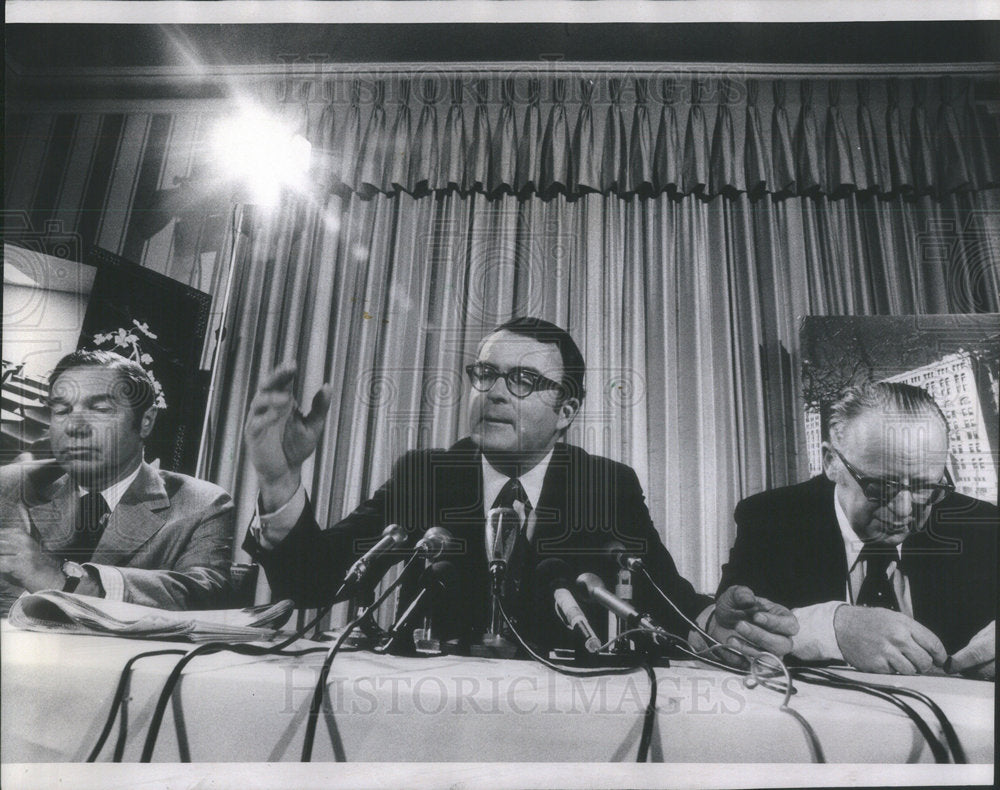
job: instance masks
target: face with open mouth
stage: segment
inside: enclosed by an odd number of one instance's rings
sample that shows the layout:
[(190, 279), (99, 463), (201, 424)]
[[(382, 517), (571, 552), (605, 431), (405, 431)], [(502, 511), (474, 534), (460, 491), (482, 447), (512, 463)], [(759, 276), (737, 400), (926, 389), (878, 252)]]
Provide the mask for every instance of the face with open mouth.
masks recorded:
[(558, 347), (504, 330), (486, 337), (480, 347), (476, 362), (492, 367), (499, 375), (486, 392), (473, 387), (469, 413), (470, 435), (489, 460), (530, 466), (542, 459), (555, 444), (565, 428), (571, 423), (578, 407), (575, 401), (563, 401), (557, 390), (539, 388), (521, 397), (512, 394), (504, 376), (511, 371), (519, 369), (558, 382), (562, 380), (563, 368)]
[[(848, 425), (834, 447), (828, 444), (824, 446), (824, 463), (827, 475), (835, 482), (838, 501), (856, 534), (864, 541), (897, 546), (911, 533), (922, 529), (933, 507), (924, 492), (943, 480), (949, 440), (944, 425), (936, 415), (919, 415), (901, 419), (898, 414), (891, 419), (876, 413), (862, 413)], [(881, 486), (876, 486), (866, 494), (857, 478), (887, 481)]]

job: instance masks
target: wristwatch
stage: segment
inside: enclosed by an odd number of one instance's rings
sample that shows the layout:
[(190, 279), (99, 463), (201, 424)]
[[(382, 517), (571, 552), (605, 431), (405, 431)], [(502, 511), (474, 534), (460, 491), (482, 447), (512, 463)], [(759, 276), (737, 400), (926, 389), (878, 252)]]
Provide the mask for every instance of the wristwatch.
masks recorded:
[(68, 560), (64, 560), (61, 566), (61, 571), (65, 580), (62, 589), (63, 592), (71, 593), (75, 591), (81, 581), (87, 575), (87, 571), (81, 564)]

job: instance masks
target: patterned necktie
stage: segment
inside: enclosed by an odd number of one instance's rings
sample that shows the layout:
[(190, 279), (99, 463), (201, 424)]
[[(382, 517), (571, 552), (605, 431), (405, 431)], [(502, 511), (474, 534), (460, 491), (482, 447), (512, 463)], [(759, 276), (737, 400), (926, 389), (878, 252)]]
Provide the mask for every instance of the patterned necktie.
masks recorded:
[(89, 492), (80, 499), (74, 531), (73, 541), (66, 553), (71, 558), (79, 562), (85, 562), (91, 559), (109, 518), (110, 510), (103, 496), (98, 492)]
[(859, 561), (866, 562), (866, 573), (856, 601), (857, 605), (863, 606), (888, 608), (894, 611), (901, 611), (888, 571), (890, 564), (898, 559), (895, 547), (882, 546), (869, 544), (864, 546), (859, 554)]

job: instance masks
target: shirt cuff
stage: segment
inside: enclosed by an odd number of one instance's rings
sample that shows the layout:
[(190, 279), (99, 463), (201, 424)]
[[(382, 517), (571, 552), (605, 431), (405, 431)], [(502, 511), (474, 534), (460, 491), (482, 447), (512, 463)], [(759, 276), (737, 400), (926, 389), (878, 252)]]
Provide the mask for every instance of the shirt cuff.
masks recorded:
[(273, 513), (267, 514), (262, 511), (260, 497), (257, 498), (256, 517), (250, 531), (259, 546), (265, 550), (272, 550), (287, 537), (299, 519), (306, 505), (306, 496), (304, 487), (301, 482), (290, 500)]
[(791, 610), (798, 620), (799, 630), (793, 638), (793, 647), (791, 654), (800, 659), (807, 660), (843, 660), (843, 656), (837, 640), (834, 625), (834, 617), (838, 608), (847, 604), (842, 601), (831, 601), (803, 607), (795, 608)]
[(105, 600), (124, 601), (125, 587), (123, 574), (116, 567), (105, 565), (100, 565), (89, 563), (84, 563), (83, 567), (89, 571), (95, 572), (98, 576), (102, 587), (104, 591), (104, 596)]

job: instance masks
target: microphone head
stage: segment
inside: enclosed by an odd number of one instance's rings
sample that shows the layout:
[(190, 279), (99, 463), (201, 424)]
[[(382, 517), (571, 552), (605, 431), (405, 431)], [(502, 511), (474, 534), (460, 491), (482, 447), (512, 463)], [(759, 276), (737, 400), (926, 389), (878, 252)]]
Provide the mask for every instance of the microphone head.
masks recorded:
[(621, 569), (627, 569), (623, 563), (626, 558), (626, 550), (624, 544), (617, 540), (606, 543), (603, 549), (615, 562)]
[(441, 527), (436, 526), (428, 529), (420, 540), (416, 545), (416, 550), (422, 553), (429, 559), (435, 559), (441, 555), (445, 549), (449, 547), (453, 541), (453, 537), (449, 531)]
[(390, 524), (383, 530), (382, 535), (384, 537), (391, 537), (396, 545), (400, 544), (406, 541), (407, 537), (406, 529), (396, 524)]
[(535, 572), (538, 588), (552, 590), (559, 587), (569, 588), (572, 575), (571, 569), (567, 562), (559, 558), (551, 557), (542, 560), (536, 567)]
[(486, 552), (488, 560), (492, 563), (501, 562), (506, 563), (512, 552), (517, 535), (520, 528), (520, 522), (516, 513), (512, 508), (498, 507), (490, 510), (487, 515), (485, 534)]
[(577, 587), (580, 593), (585, 595), (587, 600), (593, 600), (595, 591), (601, 590), (606, 591), (606, 587), (600, 577), (593, 573), (587, 572), (579, 575), (576, 580)]
[(604, 550), (614, 561), (620, 569), (632, 571), (637, 570), (643, 567), (642, 560), (630, 553), (620, 541), (615, 540), (609, 542), (604, 546)]
[(454, 564), (447, 560), (439, 560), (430, 565), (425, 569), (424, 574), (438, 586), (441, 592), (447, 593), (457, 589), (459, 580), (459, 574)]

